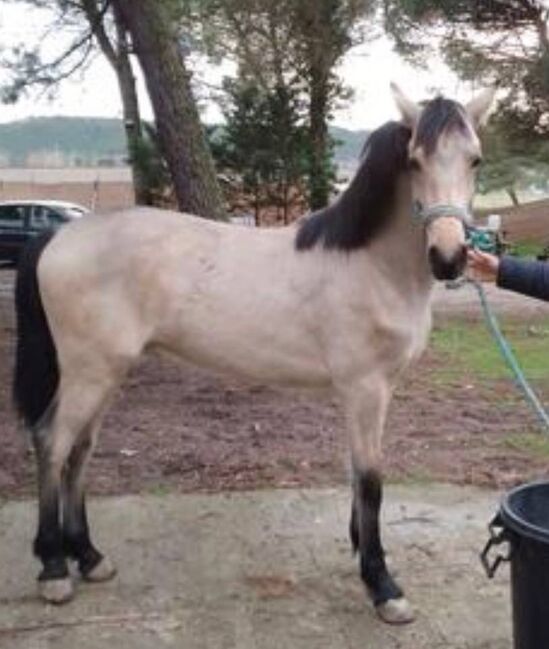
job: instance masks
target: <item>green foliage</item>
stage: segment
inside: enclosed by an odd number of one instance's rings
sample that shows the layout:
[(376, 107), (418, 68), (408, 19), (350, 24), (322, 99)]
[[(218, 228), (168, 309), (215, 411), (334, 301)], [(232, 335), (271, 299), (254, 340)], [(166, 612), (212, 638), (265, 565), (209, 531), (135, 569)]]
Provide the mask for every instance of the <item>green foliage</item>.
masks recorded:
[[(358, 20), (373, 10), (374, 0), (324, 0), (320, 3), (307, 0), (180, 0), (183, 14), (183, 29), (193, 43), (198, 43), (214, 60), (231, 59), (237, 64), (239, 83), (253, 82), (262, 92), (274, 97), (283, 90), (287, 97), (301, 100), (296, 112), (306, 130), (300, 130), (299, 139), (307, 135), (307, 173), (312, 207), (318, 207), (326, 203), (334, 180), (334, 168), (332, 163), (333, 143), (329, 135), (327, 126), (332, 110), (350, 96), (350, 91), (344, 87), (337, 73), (337, 65), (351, 45), (364, 37), (365, 23)], [(301, 150), (301, 142), (296, 146)]]
[(506, 125), (506, 119), (502, 119), (496, 114), (488, 127), (484, 130), (482, 135), (484, 155), (484, 162), (480, 170), (478, 181), (478, 190), (484, 194), (502, 189), (506, 190), (514, 202), (518, 190), (524, 187), (534, 187), (540, 190), (546, 189), (549, 175), (549, 143), (538, 136), (531, 136), (527, 137), (516, 132), (511, 136)]
[(257, 209), (262, 187), (276, 187), (273, 198), (287, 210), (289, 206), (289, 192), (291, 187), (299, 184), (305, 172), (306, 162), (306, 132), (299, 119), (299, 98), (294, 94), (290, 94), (286, 87), (277, 87), (273, 93), (267, 93), (252, 80), (227, 80), (224, 85), (227, 97), (224, 113), (226, 123), (222, 131), (210, 132), (210, 146), (219, 168), (236, 172), (242, 178), (244, 191), (254, 194)]
[(141, 188), (143, 204), (151, 205), (162, 204), (168, 197), (172, 190), (171, 176), (165, 160), (161, 154), (158, 138), (154, 127), (147, 123), (143, 123), (143, 135), (132, 140), (129, 142), (130, 160), (135, 174), (139, 174), (139, 183)]

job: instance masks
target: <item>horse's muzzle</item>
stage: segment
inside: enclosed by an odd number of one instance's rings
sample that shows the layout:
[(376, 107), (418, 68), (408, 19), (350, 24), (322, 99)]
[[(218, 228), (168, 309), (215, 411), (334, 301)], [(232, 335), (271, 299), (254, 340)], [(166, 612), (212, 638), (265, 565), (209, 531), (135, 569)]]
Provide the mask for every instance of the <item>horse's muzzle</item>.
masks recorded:
[(428, 254), (429, 260), (434, 277), (438, 280), (454, 280), (461, 276), (465, 268), (467, 260), (467, 247), (464, 245), (459, 247), (457, 251), (449, 258), (444, 254), (442, 254), (438, 248), (433, 246), (429, 248)]

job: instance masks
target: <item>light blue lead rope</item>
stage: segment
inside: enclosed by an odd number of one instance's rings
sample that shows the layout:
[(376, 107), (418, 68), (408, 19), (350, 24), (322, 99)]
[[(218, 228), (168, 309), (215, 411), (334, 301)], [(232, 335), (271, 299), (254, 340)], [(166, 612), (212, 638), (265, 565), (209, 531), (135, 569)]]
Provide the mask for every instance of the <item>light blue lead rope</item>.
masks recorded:
[(546, 433), (549, 435), (549, 416), (535, 392), (528, 382), (510, 346), (502, 333), (497, 319), (488, 302), (484, 288), (480, 282), (468, 279), (466, 282), (472, 284), (478, 293), (486, 321), (491, 332), (504, 359), (511, 370), (517, 382), (536, 413)]

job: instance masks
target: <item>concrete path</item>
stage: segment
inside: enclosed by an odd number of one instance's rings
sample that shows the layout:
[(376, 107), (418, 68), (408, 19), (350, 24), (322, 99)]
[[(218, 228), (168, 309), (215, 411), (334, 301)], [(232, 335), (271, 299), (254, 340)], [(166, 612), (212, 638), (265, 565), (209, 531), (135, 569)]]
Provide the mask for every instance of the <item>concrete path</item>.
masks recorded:
[(160, 649), (172, 647), (184, 649), (511, 649), (510, 615), (507, 565), (493, 583), (486, 579), (477, 556), (487, 537), (486, 526), (497, 506), (499, 494), (465, 488), (431, 486), (390, 486), (387, 491), (384, 528), (390, 559), (418, 612), (417, 623), (404, 627), (388, 627), (377, 620), (364, 594), (346, 536), (349, 502), (347, 489), (274, 491), (220, 495), (165, 495), (106, 499), (91, 503), (91, 517), (99, 545), (117, 561), (120, 575), (111, 583), (99, 585), (79, 584), (76, 600), (62, 607), (47, 606), (36, 600), (34, 578), (38, 566), (30, 557), (30, 543), (34, 530), (34, 505), (9, 502), (0, 507), (0, 649)]

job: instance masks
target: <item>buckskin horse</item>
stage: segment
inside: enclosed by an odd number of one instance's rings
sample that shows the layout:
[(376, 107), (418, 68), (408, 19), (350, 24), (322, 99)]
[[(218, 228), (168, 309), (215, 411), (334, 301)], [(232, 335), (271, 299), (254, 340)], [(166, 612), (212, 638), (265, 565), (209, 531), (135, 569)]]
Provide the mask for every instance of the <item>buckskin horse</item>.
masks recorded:
[(392, 86), (403, 119), (383, 125), (368, 137), (355, 178), (334, 203), (289, 227), (257, 230), (203, 219), (187, 214), (144, 208), (87, 217), (65, 226), (55, 234), (32, 242), (21, 261), (16, 284), (17, 338), (14, 396), (19, 413), (32, 434), (38, 466), (39, 522), (33, 550), (44, 566), (38, 580), (42, 598), (60, 604), (75, 593), (67, 562), (74, 559), (85, 581), (109, 580), (116, 571), (111, 561), (92, 544), (86, 515), (84, 473), (111, 396), (134, 362), (147, 350), (167, 350), (193, 363), (267, 383), (332, 388), (339, 397), (346, 416), (354, 479), (349, 536), (360, 559), (360, 573), (381, 619), (398, 624), (413, 619), (412, 608), (386, 567), (379, 529), (379, 514), (382, 498), (382, 436), (388, 405), (400, 374), (425, 348), (431, 321), (430, 300), (434, 282), (459, 277), (466, 263), (466, 229), (471, 219), (470, 208), (481, 151), (477, 131), (493, 100), (493, 90), (483, 91), (465, 106), (440, 96), (420, 106)]

